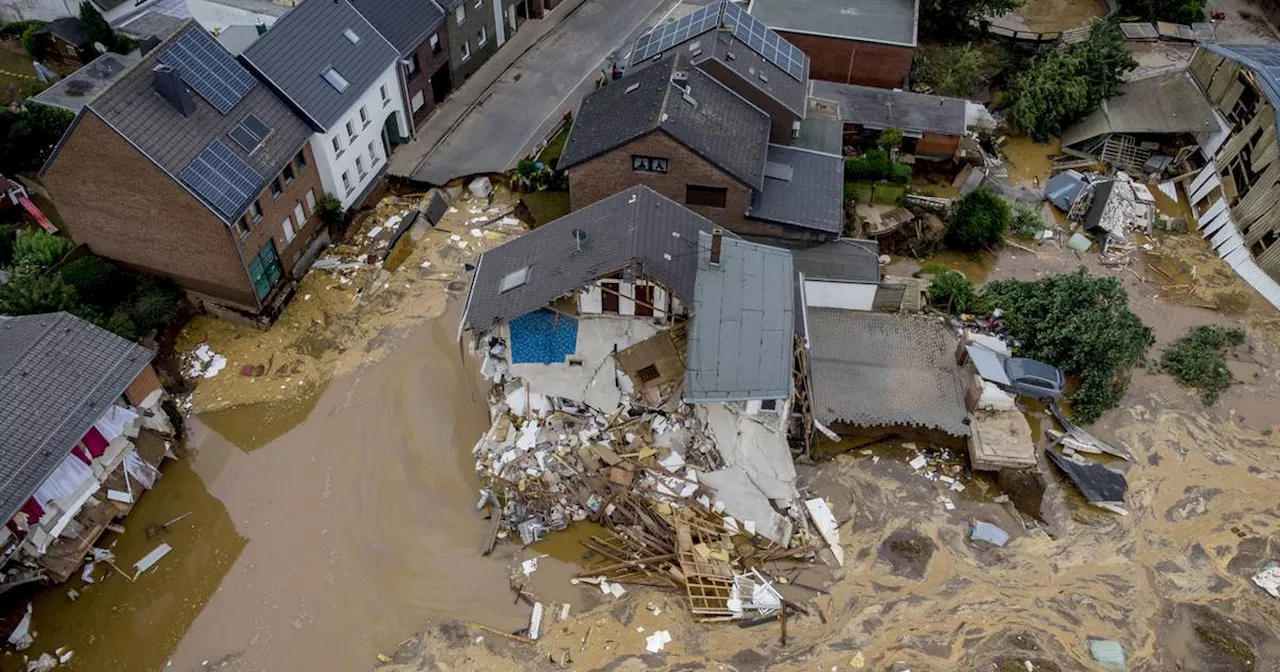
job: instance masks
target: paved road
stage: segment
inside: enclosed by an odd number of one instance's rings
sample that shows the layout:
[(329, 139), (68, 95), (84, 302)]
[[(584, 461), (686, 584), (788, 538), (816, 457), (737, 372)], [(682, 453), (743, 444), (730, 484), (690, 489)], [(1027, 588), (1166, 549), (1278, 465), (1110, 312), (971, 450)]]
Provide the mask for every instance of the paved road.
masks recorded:
[[(400, 148), (391, 169), (424, 182), (440, 185), (455, 177), (481, 173), (503, 172), (513, 166), (529, 147), (537, 143), (546, 121), (576, 106), (584, 82), (591, 82), (603, 61), (615, 52), (626, 52), (629, 40), (642, 28), (660, 19), (678, 0), (587, 0), (506, 69), (492, 85), (478, 95), (477, 101), (434, 146), (425, 146), (423, 141)], [(404, 168), (415, 152), (426, 153), (410, 171)]]

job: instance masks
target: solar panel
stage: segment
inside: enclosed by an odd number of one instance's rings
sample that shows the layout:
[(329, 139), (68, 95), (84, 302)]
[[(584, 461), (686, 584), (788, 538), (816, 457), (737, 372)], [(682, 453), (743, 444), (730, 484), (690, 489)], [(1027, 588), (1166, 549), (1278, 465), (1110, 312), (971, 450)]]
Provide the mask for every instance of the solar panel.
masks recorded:
[(212, 140), (181, 173), (182, 180), (213, 206), (216, 211), (229, 221), (239, 217), (250, 199), (260, 190), (264, 179), (219, 140)]
[(256, 84), (254, 77), (204, 31), (193, 29), (186, 32), (161, 54), (160, 61), (178, 71), (183, 81), (223, 114), (226, 114), (250, 92)]
[(641, 36), (633, 48), (630, 63), (637, 64), (689, 39), (720, 26), (724, 26), (754, 51), (774, 64), (798, 81), (803, 81), (807, 56), (736, 4), (722, 0), (707, 5), (675, 21), (666, 23)]

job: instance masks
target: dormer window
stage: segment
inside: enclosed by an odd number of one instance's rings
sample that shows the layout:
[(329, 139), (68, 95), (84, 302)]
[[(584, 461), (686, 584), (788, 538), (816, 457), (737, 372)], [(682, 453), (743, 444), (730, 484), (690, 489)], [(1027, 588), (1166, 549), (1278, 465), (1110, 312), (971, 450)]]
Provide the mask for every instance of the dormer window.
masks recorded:
[(334, 68), (330, 67), (324, 71), (322, 76), (334, 89), (340, 93), (344, 92), (349, 86), (349, 82)]

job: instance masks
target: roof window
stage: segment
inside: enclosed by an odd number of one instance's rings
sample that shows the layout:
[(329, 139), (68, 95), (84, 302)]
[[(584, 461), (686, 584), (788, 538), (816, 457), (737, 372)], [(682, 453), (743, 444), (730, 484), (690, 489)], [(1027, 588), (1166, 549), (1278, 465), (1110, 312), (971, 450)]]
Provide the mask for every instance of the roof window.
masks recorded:
[(504, 293), (513, 289), (517, 288), (526, 284), (528, 280), (530, 268), (528, 265), (504, 276), (500, 284), (499, 293)]
[(329, 67), (322, 75), (325, 80), (336, 90), (340, 93), (344, 92), (349, 87), (349, 83), (335, 68)]
[(354, 45), (360, 43), (360, 37), (352, 29), (348, 28), (343, 30), (343, 34), (346, 39)]
[(257, 149), (271, 131), (256, 115), (250, 114), (227, 133), (245, 152), (252, 153)]

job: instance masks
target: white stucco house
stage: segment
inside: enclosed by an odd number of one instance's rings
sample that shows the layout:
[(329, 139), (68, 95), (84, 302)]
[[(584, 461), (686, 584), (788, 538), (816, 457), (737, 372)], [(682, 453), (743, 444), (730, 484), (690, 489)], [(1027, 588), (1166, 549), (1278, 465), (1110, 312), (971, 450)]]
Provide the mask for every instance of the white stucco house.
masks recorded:
[(345, 209), (360, 204), (384, 172), (392, 146), (410, 138), (409, 118), (400, 89), (399, 52), (345, 0), (303, 3), (278, 20), (241, 55), (242, 60), (302, 114), (315, 131), (311, 141), (324, 189), (339, 199)]

